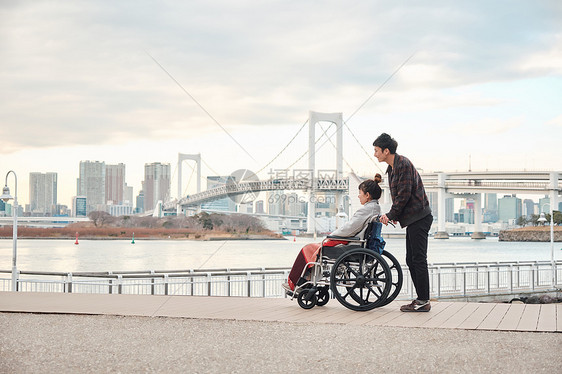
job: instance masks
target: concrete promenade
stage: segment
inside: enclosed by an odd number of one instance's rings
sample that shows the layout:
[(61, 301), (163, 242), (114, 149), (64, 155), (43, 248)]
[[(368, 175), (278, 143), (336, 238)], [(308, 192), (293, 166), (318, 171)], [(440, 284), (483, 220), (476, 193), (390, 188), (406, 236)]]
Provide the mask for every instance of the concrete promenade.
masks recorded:
[(525, 304), (446, 302), (432, 302), (432, 310), (428, 313), (403, 313), (399, 311), (400, 302), (394, 302), (387, 306), (367, 312), (356, 312), (343, 307), (334, 298), (326, 306), (305, 310), (299, 307), (296, 300), (267, 298), (127, 295), (12, 292), (0, 292), (0, 312), (21, 312), (133, 316), (236, 320), (245, 321), (308, 322), (402, 327), (447, 328), (475, 330), (554, 332), (562, 332), (562, 304)]
[(0, 292), (0, 373), (75, 372), (243, 373), (328, 372), (369, 372), (375, 370), (389, 372), (516, 372), (559, 371), (562, 357), (562, 306), (558, 304), (530, 305), (447, 302), (434, 302), (430, 313), (400, 313), (397, 303), (368, 312), (354, 312), (343, 307), (333, 299), (326, 306), (305, 310), (289, 299), (124, 295)]

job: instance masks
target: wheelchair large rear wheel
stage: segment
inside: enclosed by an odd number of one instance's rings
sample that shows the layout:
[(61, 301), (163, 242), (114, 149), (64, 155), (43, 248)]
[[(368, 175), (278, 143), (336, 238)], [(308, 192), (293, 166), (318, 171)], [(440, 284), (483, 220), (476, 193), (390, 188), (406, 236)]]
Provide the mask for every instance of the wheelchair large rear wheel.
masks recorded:
[(330, 285), (336, 299), (344, 306), (352, 310), (359, 311), (367, 311), (382, 305), (389, 293), (392, 285), (392, 275), (389, 267), (385, 260), (377, 253), (369, 249), (361, 248), (345, 252), (336, 261), (332, 269), (330, 277)]
[(388, 304), (394, 300), (399, 294), (401, 290), (403, 283), (403, 273), (402, 268), (400, 264), (396, 258), (390, 253), (384, 249), (382, 256), (387, 262), (391, 271), (392, 279), (391, 284), (392, 284), (388, 297), (378, 306), (383, 306)]

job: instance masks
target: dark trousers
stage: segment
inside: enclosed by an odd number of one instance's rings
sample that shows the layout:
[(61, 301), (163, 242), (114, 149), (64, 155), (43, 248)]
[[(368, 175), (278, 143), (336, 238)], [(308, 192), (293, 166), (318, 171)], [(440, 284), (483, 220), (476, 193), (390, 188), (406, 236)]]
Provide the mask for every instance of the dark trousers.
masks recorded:
[(425, 217), (407, 226), (406, 231), (406, 264), (408, 265), (410, 274), (419, 300), (430, 300), (430, 294), (429, 277), (427, 259), (428, 235), (433, 219), (432, 215), (430, 214)]

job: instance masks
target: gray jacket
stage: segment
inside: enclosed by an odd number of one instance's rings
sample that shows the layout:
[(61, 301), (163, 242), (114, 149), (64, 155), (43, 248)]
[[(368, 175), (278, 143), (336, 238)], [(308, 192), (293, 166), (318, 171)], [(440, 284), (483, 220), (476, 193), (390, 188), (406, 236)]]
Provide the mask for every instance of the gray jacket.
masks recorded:
[(380, 207), (377, 200), (372, 200), (361, 206), (354, 214), (349, 221), (342, 226), (331, 233), (332, 236), (349, 237), (357, 236), (362, 239), (364, 231), (368, 223), (369, 219), (376, 215), (380, 215)]

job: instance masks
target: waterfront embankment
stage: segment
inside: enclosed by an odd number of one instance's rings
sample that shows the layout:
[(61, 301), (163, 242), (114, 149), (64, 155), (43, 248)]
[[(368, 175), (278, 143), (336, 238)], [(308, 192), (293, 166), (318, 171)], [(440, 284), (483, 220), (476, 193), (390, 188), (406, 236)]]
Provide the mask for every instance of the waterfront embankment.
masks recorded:
[[(499, 241), (507, 241), (530, 242), (550, 242), (550, 226), (543, 226), (541, 227), (524, 227), (515, 229), (507, 230), (501, 230), (499, 234)], [(554, 226), (553, 230), (554, 238), (554, 242), (562, 242), (562, 226)]]
[[(198, 229), (162, 228), (145, 228), (95, 227), (75, 225), (70, 225), (63, 228), (48, 228), (18, 227), (18, 239), (62, 239), (113, 240), (131, 240), (135, 239), (152, 240), (260, 240), (285, 239), (280, 235), (266, 230), (257, 232), (246, 232)], [(0, 239), (12, 239), (12, 226), (0, 227)]]

